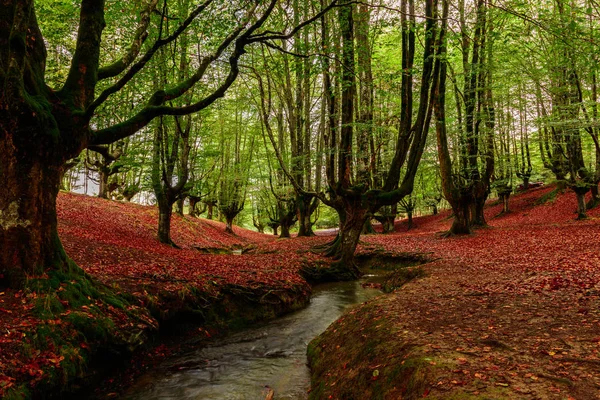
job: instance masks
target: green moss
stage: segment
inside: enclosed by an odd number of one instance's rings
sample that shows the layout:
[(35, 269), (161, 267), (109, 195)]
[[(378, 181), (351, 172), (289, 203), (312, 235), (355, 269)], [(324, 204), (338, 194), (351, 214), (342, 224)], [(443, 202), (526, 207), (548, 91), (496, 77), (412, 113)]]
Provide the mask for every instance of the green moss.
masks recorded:
[(62, 346), (59, 353), (64, 359), (60, 365), (62, 369), (62, 378), (61, 380), (63, 385), (67, 385), (73, 378), (83, 376), (87, 362), (87, 354), (76, 347), (70, 346)]
[(60, 344), (64, 342), (60, 331), (53, 325), (47, 325), (43, 324), (38, 326), (35, 332), (29, 337), (31, 341), (32, 346), (36, 349), (40, 350), (44, 350), (55, 347)]
[(12, 388), (4, 395), (3, 399), (6, 400), (22, 400), (29, 399), (32, 397), (30, 392), (27, 386), (23, 384), (14, 388)]
[(36, 299), (33, 310), (34, 315), (42, 320), (51, 319), (55, 318), (55, 316), (60, 315), (65, 309), (58, 296), (57, 293), (51, 293), (46, 295), (43, 295)]
[(108, 318), (102, 316), (101, 312), (90, 312), (76, 311), (69, 314), (66, 318), (73, 326), (77, 330), (83, 334), (88, 341), (99, 341), (104, 342), (110, 337), (115, 328), (113, 321)]

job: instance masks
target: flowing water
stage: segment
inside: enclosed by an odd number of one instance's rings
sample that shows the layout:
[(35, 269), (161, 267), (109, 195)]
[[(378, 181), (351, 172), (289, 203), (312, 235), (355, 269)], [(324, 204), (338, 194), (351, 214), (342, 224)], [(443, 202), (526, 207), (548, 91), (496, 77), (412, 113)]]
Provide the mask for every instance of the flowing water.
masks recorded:
[(274, 390), (275, 399), (306, 399), (310, 381), (310, 372), (307, 366), (306, 349), (309, 342), (321, 333), (349, 307), (381, 294), (379, 290), (361, 287), (362, 281), (336, 283), (320, 285), (315, 288), (309, 306), (301, 310), (267, 323), (260, 327), (248, 329), (214, 341), (194, 351), (180, 355), (167, 361), (157, 369), (145, 374), (125, 394), (123, 399), (204, 399), (249, 400), (264, 399), (269, 386)]

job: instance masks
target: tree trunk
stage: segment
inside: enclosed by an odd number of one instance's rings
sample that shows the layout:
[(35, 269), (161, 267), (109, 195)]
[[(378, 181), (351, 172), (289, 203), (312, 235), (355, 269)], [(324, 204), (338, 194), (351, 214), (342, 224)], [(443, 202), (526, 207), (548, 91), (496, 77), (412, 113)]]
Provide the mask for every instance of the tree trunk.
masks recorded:
[(485, 203), (486, 199), (484, 196), (483, 198), (479, 197), (475, 201), (472, 206), (473, 213), (471, 222), (472, 226), (483, 227), (487, 226), (487, 222), (485, 218), (484, 211)]
[(49, 269), (64, 271), (77, 268), (67, 257), (58, 236), (57, 227), (56, 200), (60, 185), (61, 167), (53, 166), (38, 156), (42, 151), (33, 156), (27, 157), (16, 149), (10, 133), (0, 131), (0, 188), (0, 249), (0, 288), (22, 288), (25, 284), (28, 276), (39, 275)]
[(375, 234), (376, 232), (373, 226), (372, 221), (370, 217), (366, 217), (365, 220), (361, 233), (364, 234)]
[(505, 193), (500, 196), (503, 204), (503, 214), (510, 213), (509, 204), (510, 193)]
[(172, 204), (167, 200), (163, 200), (158, 202), (159, 212), (158, 237), (160, 242), (165, 244), (174, 245), (170, 237), (170, 231), (172, 211)]
[(596, 183), (592, 185), (590, 189), (591, 197), (589, 201), (586, 205), (587, 210), (595, 208), (599, 203), (600, 205), (600, 197), (599, 193), (598, 184)]
[(454, 215), (453, 223), (450, 229), (449, 233), (453, 235), (470, 234), (471, 232), (471, 225), (469, 220), (469, 216), (470, 212), (469, 202), (463, 201), (456, 206), (452, 207)]
[(407, 230), (408, 230), (412, 229), (413, 225), (413, 214), (412, 210), (408, 210), (407, 213), (408, 223)]
[(331, 266), (331, 272), (339, 280), (351, 280), (360, 277), (360, 272), (354, 260), (354, 254), (359, 241), (362, 230), (366, 219), (367, 209), (358, 205), (355, 205), (348, 201), (344, 208), (346, 217), (340, 230), (339, 247), (336, 253), (338, 259)]
[(577, 208), (578, 220), (585, 219), (587, 218), (587, 212), (585, 198), (585, 194), (587, 193), (587, 189), (576, 189), (578, 190), (574, 190), (576, 194), (578, 206)]
[(189, 197), (189, 216), (194, 217), (196, 217), (196, 206), (198, 202), (197, 198), (193, 197)]
[(383, 229), (383, 233), (390, 233), (394, 231), (395, 229), (395, 217), (387, 216), (383, 219), (382, 225)]
[(471, 217), (471, 225), (477, 227), (487, 227), (487, 222), (485, 218), (484, 211), (485, 203), (487, 199), (488, 195), (488, 185), (482, 181), (480, 181), (475, 184), (473, 201), (471, 205), (472, 214)]
[(207, 214), (207, 219), (212, 220), (213, 218), (213, 210), (214, 204), (210, 203), (207, 204), (208, 209)]
[(184, 216), (184, 205), (185, 197), (181, 197), (181, 198), (177, 200), (176, 205), (177, 203), (176, 212), (176, 213), (182, 217)]
[(304, 196), (300, 195), (297, 197), (298, 217), (299, 228), (298, 233), (298, 237), (307, 236), (314, 236), (314, 233), (312, 229), (311, 219), (311, 215), (313, 210), (311, 204), (313, 200), (312, 196)]
[(102, 169), (100, 169), (99, 171), (98, 169), (99, 179), (99, 190), (98, 197), (101, 198), (108, 199), (108, 184), (109, 176), (108, 171), (106, 171)]
[(226, 216), (226, 225), (225, 232), (227, 233), (234, 234), (233, 228), (233, 221), (234, 217)]
[(282, 221), (281, 225), (280, 223), (281, 232), (279, 238), (290, 238), (290, 226), (287, 221)]
[(432, 209), (433, 215), (437, 215), (438, 213), (438, 209), (437, 205), (433, 204), (435, 205), (432, 205)]
[(274, 226), (272, 227), (273, 233), (274, 236), (278, 236), (278, 226)]

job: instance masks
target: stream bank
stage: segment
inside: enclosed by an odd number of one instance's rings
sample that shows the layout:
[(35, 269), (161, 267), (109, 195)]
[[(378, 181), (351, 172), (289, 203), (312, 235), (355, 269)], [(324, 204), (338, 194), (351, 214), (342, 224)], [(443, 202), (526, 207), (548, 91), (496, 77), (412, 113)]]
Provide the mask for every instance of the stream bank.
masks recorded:
[[(283, 308), (281, 302), (275, 309), (272, 302), (250, 304), (247, 296), (229, 297), (227, 308), (223, 305), (213, 308), (214, 319), (218, 324), (191, 324), (182, 316), (168, 320), (169, 333), (176, 327), (175, 335), (162, 342), (144, 357), (138, 358), (135, 367), (125, 372), (125, 381), (104, 383), (100, 385), (103, 389), (95, 398), (104, 398), (110, 395), (114, 396), (128, 387), (124, 399), (145, 399), (166, 397), (214, 399), (225, 398), (253, 399), (259, 397), (265, 385), (273, 387), (278, 398), (304, 399), (309, 386), (310, 374), (306, 364), (306, 345), (341, 315), (348, 306), (361, 303), (381, 293), (392, 284), (397, 285), (399, 275), (406, 279), (407, 275), (397, 273), (399, 267), (422, 262), (420, 258), (403, 255), (388, 255), (374, 254), (371, 258), (365, 255), (358, 258), (361, 266), (368, 273), (361, 281), (315, 284), (309, 306), (307, 298), (299, 296), (302, 292), (298, 292), (286, 302), (288, 308)], [(248, 317), (256, 317), (253, 322), (264, 321), (259, 326), (253, 325)], [(266, 380), (259, 386), (254, 385), (264, 376)], [(244, 376), (241, 382), (230, 382)], [(264, 295), (255, 298), (265, 299)]]

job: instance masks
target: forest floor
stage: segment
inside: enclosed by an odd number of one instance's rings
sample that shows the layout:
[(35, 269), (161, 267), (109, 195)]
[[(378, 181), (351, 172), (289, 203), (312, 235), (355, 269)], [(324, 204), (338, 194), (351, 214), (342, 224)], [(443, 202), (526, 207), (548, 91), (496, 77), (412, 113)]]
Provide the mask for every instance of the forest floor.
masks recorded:
[[(74, 378), (83, 376), (87, 382), (94, 378), (88, 375), (90, 362), (114, 351), (123, 352), (126, 347), (139, 353), (140, 346), (156, 336), (152, 331), (189, 322), (201, 326), (199, 334), (208, 337), (228, 329), (244, 327), (256, 321), (268, 319), (305, 306), (310, 298), (311, 288), (299, 272), (302, 267), (324, 261), (317, 255), (298, 250), (297, 244), (306, 241), (302, 249), (327, 238), (283, 240), (234, 226), (235, 235), (225, 233), (225, 225), (220, 222), (174, 215), (172, 223), (172, 238), (179, 248), (161, 244), (156, 240), (157, 208), (106, 200), (75, 194), (61, 193), (58, 198), (59, 234), (68, 255), (87, 273), (121, 296), (108, 302), (92, 290), (86, 298), (73, 298), (73, 287), (77, 292), (88, 289), (80, 282), (61, 283), (57, 292), (42, 293), (29, 290), (0, 292), (0, 397), (19, 398), (63, 386), (67, 390)], [(150, 356), (162, 357), (168, 349), (162, 346), (149, 350)], [(50, 281), (55, 277), (43, 275), (39, 280)], [(234, 250), (241, 251), (243, 255), (233, 255)], [(108, 359), (108, 366), (117, 360)]]
[[(485, 210), (490, 226), (466, 237), (443, 238), (439, 233), (450, 228), (449, 212), (415, 219), (416, 227), (407, 232), (403, 222), (398, 222), (395, 234), (363, 236), (357, 254), (388, 253), (426, 253), (432, 261), (420, 267), (426, 274), (388, 295), (369, 302), (339, 320), (310, 345), (314, 375), (313, 398), (361, 399), (366, 398), (497, 398), (600, 399), (600, 210), (591, 210), (589, 220), (575, 221), (575, 199), (570, 192), (540, 206), (536, 202), (553, 188), (539, 188), (511, 198), (512, 213), (498, 216), (502, 206), (492, 204)], [(74, 324), (84, 316), (86, 327), (95, 316), (92, 308), (97, 306), (111, 315), (110, 327), (125, 331), (133, 326), (145, 331), (191, 318), (202, 324), (199, 333), (208, 337), (230, 327), (239, 327), (304, 306), (309, 299), (310, 287), (299, 273), (303, 266), (327, 262), (309, 251), (312, 246), (326, 242), (330, 237), (281, 239), (234, 227), (235, 235), (225, 234), (223, 223), (174, 215), (172, 237), (180, 250), (156, 242), (157, 213), (155, 208), (109, 201), (73, 194), (60, 194), (58, 201), (59, 232), (67, 253), (85, 271), (131, 302), (129, 306), (106, 304), (75, 305), (58, 294), (64, 307), (52, 308), (38, 292), (0, 291), (0, 399), (7, 393), (26, 393), (29, 388), (53, 388), (70, 382), (74, 376), (88, 376), (85, 367), (91, 356), (103, 353), (97, 342), (102, 330), (83, 331)], [(158, 345), (136, 361), (138, 369), (166, 355), (171, 349)], [(52, 332), (72, 336), (69, 347), (53, 343)], [(148, 310), (146, 319), (132, 320), (130, 308)], [(243, 255), (232, 255), (233, 250), (242, 250)]]
[(575, 221), (576, 198), (572, 193), (563, 194), (543, 204), (538, 202), (555, 188), (546, 186), (511, 198), (512, 213), (500, 215), (501, 205), (491, 203), (485, 210), (489, 228), (481, 229), (469, 236), (445, 238), (439, 233), (450, 228), (449, 212), (415, 219), (416, 227), (407, 232), (404, 222), (397, 224), (395, 234), (362, 237), (364, 245), (382, 247), (390, 251), (430, 252), (434, 261), (423, 266), (425, 277), (411, 282), (387, 296), (381, 296), (359, 307), (329, 327), (327, 331), (311, 343), (309, 353), (313, 370), (312, 398), (355, 399), (371, 398), (518, 399), (600, 399), (600, 209), (591, 210), (589, 220)]

